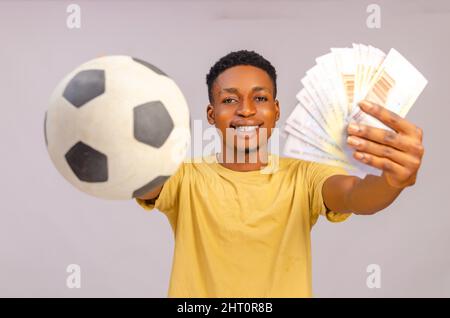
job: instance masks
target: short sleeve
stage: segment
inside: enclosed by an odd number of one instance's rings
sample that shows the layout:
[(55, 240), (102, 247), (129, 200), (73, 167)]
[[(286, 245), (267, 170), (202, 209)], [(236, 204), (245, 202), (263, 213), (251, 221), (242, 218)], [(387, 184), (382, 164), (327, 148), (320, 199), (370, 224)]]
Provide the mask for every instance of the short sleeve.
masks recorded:
[(341, 222), (347, 219), (352, 213), (341, 213), (327, 210), (323, 199), (323, 195), (322, 191), (323, 185), (328, 178), (334, 175), (348, 175), (348, 172), (343, 168), (315, 162), (309, 162), (306, 172), (309, 192), (309, 198), (311, 221), (311, 226), (315, 224), (319, 216), (322, 215), (326, 217), (329, 222)]
[(145, 200), (136, 198), (137, 203), (143, 208), (150, 211), (154, 209), (157, 209), (167, 215), (171, 215), (176, 212), (178, 207), (180, 186), (185, 174), (185, 163), (182, 163), (174, 174), (167, 179), (162, 188), (158, 197), (154, 200)]

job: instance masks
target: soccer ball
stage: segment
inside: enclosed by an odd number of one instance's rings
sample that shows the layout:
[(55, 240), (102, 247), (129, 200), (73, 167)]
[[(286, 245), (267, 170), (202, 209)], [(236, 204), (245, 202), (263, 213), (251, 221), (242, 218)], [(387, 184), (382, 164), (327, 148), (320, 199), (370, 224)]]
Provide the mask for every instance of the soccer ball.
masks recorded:
[(64, 78), (58, 85), (51, 96), (49, 108), (46, 113), (44, 122), (45, 140), (50, 157), (60, 174), (79, 190), (99, 198), (123, 200), (141, 196), (162, 183), (174, 173), (184, 159), (190, 142), (190, 118), (188, 106), (182, 92), (172, 79), (156, 67), (144, 61), (127, 56), (104, 56), (90, 61), (78, 67)]

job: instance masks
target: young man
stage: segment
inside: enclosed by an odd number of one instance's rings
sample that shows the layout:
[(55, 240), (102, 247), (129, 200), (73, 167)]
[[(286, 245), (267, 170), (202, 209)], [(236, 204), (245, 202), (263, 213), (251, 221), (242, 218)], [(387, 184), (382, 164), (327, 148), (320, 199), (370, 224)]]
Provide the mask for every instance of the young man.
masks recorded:
[[(343, 169), (313, 162), (281, 157), (268, 152), (266, 139), (257, 137), (266, 130), (268, 138), (279, 117), (280, 107), (277, 99), (276, 73), (273, 66), (256, 52), (243, 50), (226, 55), (213, 66), (207, 76), (207, 83), (210, 103), (207, 107), (207, 120), (221, 132), (222, 152), (202, 162), (184, 163), (165, 183), (137, 200), (142, 207), (149, 210), (156, 208), (167, 215), (175, 235), (175, 248), (169, 297), (312, 297), (310, 231), (320, 214), (332, 222), (344, 221), (351, 213), (368, 215), (384, 209), (399, 195), (403, 188), (414, 184), (423, 153), (421, 129), (380, 106), (367, 103), (361, 103), (362, 109), (391, 127), (395, 132), (364, 126), (349, 127), (349, 143), (355, 147), (355, 157), (365, 163), (384, 170), (380, 177), (370, 175), (363, 179), (348, 175)], [(237, 160), (238, 156), (245, 157), (244, 162)], [(256, 153), (256, 160), (248, 160)], [(232, 138), (224, 138), (229, 132)]]

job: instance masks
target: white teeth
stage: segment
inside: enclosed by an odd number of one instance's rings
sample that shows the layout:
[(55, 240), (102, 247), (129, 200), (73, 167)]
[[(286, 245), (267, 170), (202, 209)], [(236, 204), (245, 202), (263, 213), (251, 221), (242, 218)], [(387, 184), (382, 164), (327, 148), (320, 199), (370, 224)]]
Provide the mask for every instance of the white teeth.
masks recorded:
[(259, 127), (257, 126), (240, 126), (236, 127), (236, 130), (240, 132), (248, 132), (256, 130)]

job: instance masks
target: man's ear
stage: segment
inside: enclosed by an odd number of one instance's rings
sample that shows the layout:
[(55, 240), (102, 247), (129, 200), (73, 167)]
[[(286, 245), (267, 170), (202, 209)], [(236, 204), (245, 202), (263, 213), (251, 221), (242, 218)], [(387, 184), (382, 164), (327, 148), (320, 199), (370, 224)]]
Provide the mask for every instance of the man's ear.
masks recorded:
[(209, 124), (214, 125), (215, 123), (215, 115), (214, 108), (210, 103), (207, 107), (207, 119)]
[(280, 111), (279, 102), (280, 101), (276, 100), (275, 101), (276, 114), (275, 121), (278, 121), (280, 116)]

